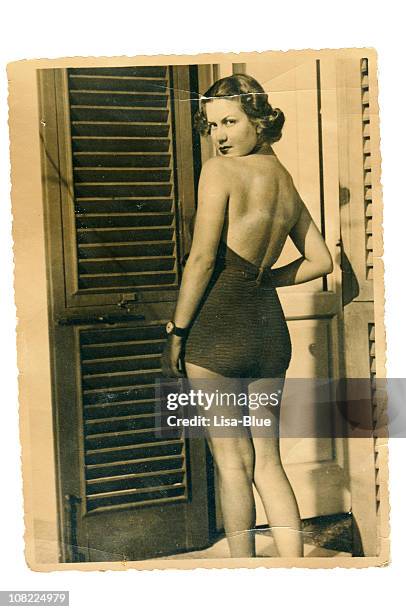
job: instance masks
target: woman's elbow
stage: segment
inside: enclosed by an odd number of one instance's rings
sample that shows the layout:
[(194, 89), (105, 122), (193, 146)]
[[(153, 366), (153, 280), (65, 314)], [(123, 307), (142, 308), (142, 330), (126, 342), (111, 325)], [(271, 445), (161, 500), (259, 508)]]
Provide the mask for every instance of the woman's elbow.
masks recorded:
[(193, 254), (191, 253), (187, 261), (188, 266), (190, 269), (202, 271), (207, 272), (212, 272), (214, 268), (215, 264), (216, 257), (214, 256), (212, 257), (208, 255), (204, 254)]
[(321, 264), (323, 271), (323, 275), (327, 275), (333, 272), (334, 266), (332, 258), (330, 253), (328, 252), (326, 256), (321, 263)]

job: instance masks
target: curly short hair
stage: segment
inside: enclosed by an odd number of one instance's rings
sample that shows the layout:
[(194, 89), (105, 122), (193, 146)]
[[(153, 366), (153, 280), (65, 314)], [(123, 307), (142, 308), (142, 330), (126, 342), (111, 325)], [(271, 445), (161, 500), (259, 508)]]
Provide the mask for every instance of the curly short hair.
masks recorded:
[(234, 74), (234, 75), (220, 79), (213, 84), (200, 99), (201, 102), (200, 109), (194, 116), (194, 127), (202, 136), (206, 136), (210, 134), (210, 128), (208, 124), (206, 112), (206, 106), (214, 98), (224, 98), (235, 97), (239, 102), (242, 109), (254, 125), (257, 126), (259, 137), (263, 142), (267, 142), (271, 144), (280, 140), (285, 119), (284, 113), (278, 108), (273, 108), (269, 102), (267, 94), (259, 83), (251, 76), (244, 74)]

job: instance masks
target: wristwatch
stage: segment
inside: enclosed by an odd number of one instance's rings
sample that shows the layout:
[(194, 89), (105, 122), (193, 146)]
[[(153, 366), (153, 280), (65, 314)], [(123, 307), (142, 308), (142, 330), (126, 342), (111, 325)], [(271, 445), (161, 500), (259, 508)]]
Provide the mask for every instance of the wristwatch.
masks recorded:
[(186, 337), (188, 332), (188, 328), (181, 328), (176, 326), (173, 321), (169, 321), (166, 325), (166, 331), (168, 335), (174, 335), (182, 338)]

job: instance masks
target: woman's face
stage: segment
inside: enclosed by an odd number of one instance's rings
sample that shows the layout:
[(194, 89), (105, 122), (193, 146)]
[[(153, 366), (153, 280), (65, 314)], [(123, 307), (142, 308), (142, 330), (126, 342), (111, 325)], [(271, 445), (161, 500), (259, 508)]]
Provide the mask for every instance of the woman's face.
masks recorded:
[(233, 157), (244, 156), (250, 154), (257, 144), (258, 138), (256, 128), (250, 121), (248, 117), (241, 108), (238, 101), (219, 98), (214, 99), (207, 103), (205, 109), (211, 137), (217, 149), (222, 156)]

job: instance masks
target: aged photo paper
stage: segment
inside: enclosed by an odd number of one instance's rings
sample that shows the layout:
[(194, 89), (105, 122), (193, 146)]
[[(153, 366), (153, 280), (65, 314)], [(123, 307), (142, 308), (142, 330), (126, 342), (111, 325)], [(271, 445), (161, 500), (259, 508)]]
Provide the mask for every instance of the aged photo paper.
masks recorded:
[[(377, 57), (373, 48), (259, 53), (44, 59), (15, 62), (8, 66), (14, 251), (17, 316), (20, 422), (23, 467), (26, 562), (35, 571), (61, 570), (272, 567), (359, 568), (389, 564), (388, 464), (385, 421), (385, 398), (376, 381), (385, 380), (385, 349), (382, 216), (377, 88)], [(270, 524), (264, 505), (281, 506), (279, 491), (271, 476), (266, 492), (251, 484), (256, 513), (251, 533), (256, 555), (231, 557), (223, 520), (230, 510), (221, 507), (222, 465), (216, 466), (205, 433), (187, 434), (182, 424), (168, 433), (157, 418), (157, 392), (161, 379), (161, 358), (192, 243), (201, 172), (215, 156), (232, 157), (236, 139), (216, 152), (214, 131), (224, 127), (211, 119), (209, 136), (196, 129), (196, 119), (210, 86), (232, 75), (249, 75), (261, 85), (277, 117), (280, 108), (285, 119), (280, 138), (275, 138), (271, 147), (295, 185), (331, 255), (333, 268), (306, 282), (276, 289), (289, 331), (292, 349), (280, 411), (292, 415), (290, 429), (280, 436), (281, 461), (297, 502), (304, 555), (282, 555), (278, 530), (289, 525)], [(274, 266), (279, 269), (300, 257), (292, 229)], [(320, 394), (325, 381), (344, 381), (348, 396), (323, 403)], [(356, 405), (350, 391), (362, 383), (363, 427), (355, 427), (347, 405)], [(241, 102), (231, 100), (251, 129), (261, 121), (248, 120)], [(231, 507), (231, 516), (244, 511), (244, 495)], [(240, 259), (240, 272), (249, 269), (249, 262)]]

